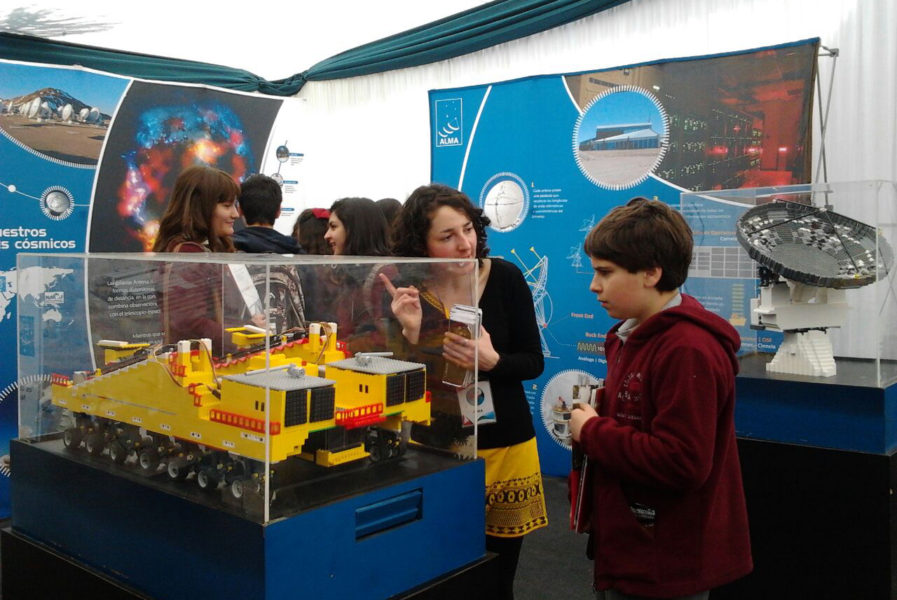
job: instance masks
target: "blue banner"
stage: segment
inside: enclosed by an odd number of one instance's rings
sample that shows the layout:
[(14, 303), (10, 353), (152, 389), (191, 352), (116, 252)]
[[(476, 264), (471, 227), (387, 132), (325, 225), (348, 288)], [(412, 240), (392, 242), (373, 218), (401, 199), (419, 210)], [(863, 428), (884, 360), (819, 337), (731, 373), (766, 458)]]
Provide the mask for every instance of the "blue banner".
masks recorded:
[[(490, 218), (489, 244), (492, 254), (517, 263), (531, 285), (547, 368), (539, 379), (526, 383), (545, 474), (565, 475), (570, 469), (568, 420), (571, 405), (605, 376), (604, 338), (613, 323), (588, 290), (592, 274), (589, 260), (581, 248), (586, 234), (612, 208), (636, 196), (659, 199), (679, 207), (681, 192), (803, 183), (810, 179), (811, 111), (818, 39), (744, 52), (656, 62), (583, 73), (541, 76), (478, 86), (430, 91), (432, 180), (462, 189)], [(696, 257), (685, 290), (730, 320), (741, 333), (743, 349), (756, 349), (758, 341), (745, 316), (755, 289), (752, 264), (735, 264), (724, 278), (712, 276), (707, 262), (725, 259), (727, 248), (737, 249), (733, 224), (739, 210), (711, 203), (682, 210), (695, 227), (704, 256)]]
[[(72, 364), (90, 363), (91, 341), (84, 339), (83, 304), (65, 303), (65, 296), (84, 294), (81, 260), (36, 278), (16, 271), (16, 255), (25, 252), (121, 252), (149, 250), (175, 178), (183, 168), (197, 162), (219, 167), (240, 181), (256, 171), (294, 182), (285, 186), (284, 212), (289, 220), (280, 227), (288, 231), (297, 213), (297, 185), (300, 156), (295, 138), (301, 127), (297, 115), (283, 109), (289, 101), (195, 86), (177, 86), (140, 81), (78, 69), (0, 61), (0, 276), (0, 353), (7, 358), (0, 364), (0, 518), (9, 516), (9, 440), (17, 435), (27, 437), (32, 431), (17, 431), (19, 390), (28, 385), (30, 397), (39, 398), (54, 369), (65, 373), (72, 365), (46, 365), (39, 349), (45, 344), (66, 345)], [(44, 373), (26, 381), (18, 379), (16, 356), (34, 372)], [(81, 306), (73, 314), (64, 313), (62, 306)], [(21, 320), (17, 314), (17, 301), (25, 303)], [(37, 407), (27, 407), (23, 414), (32, 414)]]

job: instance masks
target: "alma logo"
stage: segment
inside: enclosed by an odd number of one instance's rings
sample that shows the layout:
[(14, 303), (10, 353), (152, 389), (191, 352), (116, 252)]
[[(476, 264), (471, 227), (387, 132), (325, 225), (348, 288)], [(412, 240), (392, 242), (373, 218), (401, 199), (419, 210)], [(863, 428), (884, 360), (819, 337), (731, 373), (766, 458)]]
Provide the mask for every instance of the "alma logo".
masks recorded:
[(434, 108), (435, 116), (435, 145), (438, 147), (457, 146), (463, 145), (462, 106), (462, 99), (458, 98), (452, 99), (436, 100)]

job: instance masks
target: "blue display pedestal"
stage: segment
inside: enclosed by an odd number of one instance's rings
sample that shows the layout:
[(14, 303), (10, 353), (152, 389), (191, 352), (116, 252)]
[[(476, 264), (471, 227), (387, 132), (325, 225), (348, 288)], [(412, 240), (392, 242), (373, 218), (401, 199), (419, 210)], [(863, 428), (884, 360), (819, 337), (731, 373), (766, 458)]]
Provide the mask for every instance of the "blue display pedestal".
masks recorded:
[[(148, 596), (127, 588), (115, 580), (7, 528), (0, 531), (0, 543), (3, 559), (2, 598), (9, 600), (27, 600), (52, 598), (56, 600), (93, 598), (105, 600), (151, 600)], [(497, 577), (495, 554), (488, 553), (482, 559), (430, 581), (409, 591), (394, 596), (389, 600), (455, 600), (459, 598), (491, 600), (483, 597), (479, 592), (482, 588), (482, 582)], [(294, 597), (303, 597), (300, 592)]]
[(873, 361), (837, 359), (838, 375), (828, 378), (805, 377), (790, 375), (768, 374), (764, 371), (769, 355), (751, 355), (741, 359), (741, 374), (737, 377), (736, 433), (740, 437), (826, 448), (881, 454), (889, 454), (897, 450), (897, 385), (878, 387), (879, 374), (892, 380), (897, 375), (897, 364), (883, 363), (877, 367)]
[[(460, 462), (441, 456), (413, 450), (394, 464), (371, 465), (360, 478), (353, 471), (328, 475), (330, 479), (358, 480), (361, 490), (262, 524), (164, 489), (171, 481), (154, 486), (84, 463), (80, 457), (46, 449), (37, 444), (14, 441), (11, 450), (14, 463), (12, 533), (91, 569), (130, 590), (151, 598), (186, 599), (221, 597), (266, 600), (276, 598), (389, 598), (481, 560), (484, 556), (483, 462)], [(363, 482), (373, 476), (384, 483), (375, 489)], [(314, 487), (323, 488), (334, 485), (325, 481)]]
[(877, 387), (873, 363), (838, 360), (839, 375), (827, 379), (787, 377), (766, 374), (761, 357), (742, 359), (742, 373), (737, 380), (736, 428), (749, 516), (755, 569), (752, 574), (711, 594), (715, 600), (769, 598), (807, 599), (836, 598), (888, 599), (897, 597), (897, 499), (892, 491), (897, 487), (897, 428), (897, 386)]

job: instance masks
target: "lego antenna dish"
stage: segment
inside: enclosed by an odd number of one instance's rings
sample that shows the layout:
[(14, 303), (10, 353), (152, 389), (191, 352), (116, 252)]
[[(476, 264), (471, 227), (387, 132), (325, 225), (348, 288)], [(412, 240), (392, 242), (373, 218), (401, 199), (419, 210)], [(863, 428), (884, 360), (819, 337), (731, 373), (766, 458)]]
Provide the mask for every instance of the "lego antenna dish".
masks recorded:
[(892, 266), (894, 257), (893, 250), (886, 240), (875, 228), (825, 208), (785, 201), (775, 201), (749, 209), (737, 220), (736, 233), (739, 242), (747, 251), (751, 258), (774, 273), (792, 281), (816, 287), (846, 289), (863, 287), (885, 277)]

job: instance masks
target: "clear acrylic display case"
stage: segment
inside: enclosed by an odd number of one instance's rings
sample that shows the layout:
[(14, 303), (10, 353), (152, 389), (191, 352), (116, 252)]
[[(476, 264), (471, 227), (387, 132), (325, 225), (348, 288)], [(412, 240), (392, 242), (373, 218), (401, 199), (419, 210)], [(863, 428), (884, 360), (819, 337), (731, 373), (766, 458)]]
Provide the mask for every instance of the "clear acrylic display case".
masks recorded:
[[(694, 232), (695, 246), (693, 260), (684, 290), (734, 325), (742, 337), (742, 374), (827, 383), (885, 388), (897, 381), (897, 293), (894, 258), (897, 241), (897, 183), (890, 181), (861, 181), (708, 191), (682, 194), (680, 209)], [(818, 352), (824, 364), (827, 351), (833, 360), (832, 365), (804, 367), (802, 352)], [(847, 259), (835, 257), (837, 249), (851, 247)], [(786, 203), (798, 203), (798, 211), (784, 209)], [(768, 219), (782, 219), (774, 229)], [(802, 341), (816, 335), (813, 344)], [(779, 202), (776, 207), (755, 208)], [(749, 239), (752, 232), (760, 232), (755, 239)]]
[[(467, 283), (469, 306), (476, 306), (477, 262), (452, 260), (234, 254), (19, 254), (18, 259), (18, 300), (19, 440), (69, 459), (263, 524), (349, 494), (376, 488), (400, 466), (407, 473), (434, 454), (465, 461), (476, 458), (476, 418), (467, 414), (464, 388), (444, 383), (451, 368), (442, 357), (441, 345), (448, 318), (425, 318), (419, 341), (410, 344), (391, 310), (390, 286), (436, 289), (448, 276)], [(466, 379), (476, 386), (475, 370)]]

